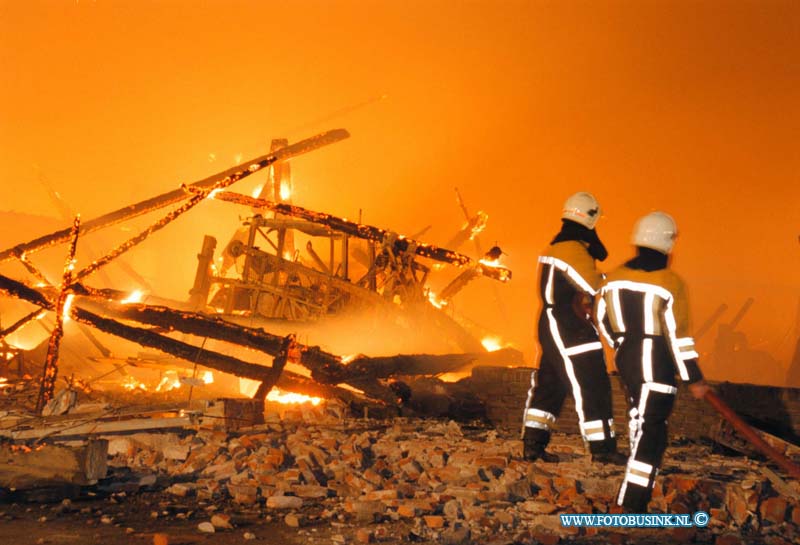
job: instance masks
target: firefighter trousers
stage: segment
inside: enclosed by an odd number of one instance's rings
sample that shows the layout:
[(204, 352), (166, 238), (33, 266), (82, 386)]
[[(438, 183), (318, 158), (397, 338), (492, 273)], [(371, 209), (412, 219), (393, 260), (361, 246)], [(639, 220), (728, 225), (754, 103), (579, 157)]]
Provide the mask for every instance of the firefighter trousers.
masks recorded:
[(675, 379), (675, 370), (665, 339), (658, 337), (636, 339), (624, 339), (618, 349), (615, 360), (626, 390), (630, 406), (630, 419), (629, 423), (631, 451), (623, 480), (617, 498), (617, 504), (637, 513), (645, 513), (667, 443), (668, 435), (667, 422), (673, 407), (677, 390)]
[(593, 453), (616, 451), (616, 440), (614, 434), (610, 383), (606, 369), (604, 354), (596, 330), (588, 324), (577, 330), (573, 327), (564, 327), (551, 306), (542, 311), (539, 322), (539, 339), (542, 352), (538, 369), (532, 373), (524, 417), (526, 439), (541, 444), (543, 450), (549, 441), (551, 428), (560, 412), (567, 394), (572, 393), (582, 435)]

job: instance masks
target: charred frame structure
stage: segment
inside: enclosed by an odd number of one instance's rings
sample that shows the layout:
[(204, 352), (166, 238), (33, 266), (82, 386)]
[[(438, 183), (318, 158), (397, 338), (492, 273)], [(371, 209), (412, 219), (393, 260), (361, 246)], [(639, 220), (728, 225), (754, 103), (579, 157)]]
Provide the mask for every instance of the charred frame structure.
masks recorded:
[[(313, 383), (343, 397), (353, 396), (335, 386), (344, 382), (374, 400), (395, 404), (398, 396), (386, 380), (393, 376), (447, 373), (474, 362), (522, 364), (520, 352), (510, 349), (489, 354), (449, 317), (430, 304), (425, 283), (432, 268), (416, 261), (420, 257), (456, 266), (506, 283), (512, 273), (495, 262), (474, 260), (464, 254), (409, 239), (393, 232), (289, 204), (292, 177), (287, 159), (348, 137), (346, 130), (335, 130), (289, 145), (287, 140), (274, 140), (269, 154), (195, 183), (82, 223), (81, 233), (90, 232), (186, 199), (184, 203), (150, 226), (78, 272), (73, 272), (74, 254), (78, 239), (78, 219), (70, 232), (59, 231), (1, 252), (0, 261), (16, 257), (39, 282), (36, 287), (0, 275), (0, 290), (39, 307), (4, 331), (3, 336), (22, 327), (47, 311), (56, 311), (56, 326), (50, 339), (37, 408), (40, 412), (53, 396), (62, 333), (61, 320), (72, 316), (87, 334), (86, 326), (224, 372), (262, 382), (256, 396), (263, 396), (276, 384), (286, 384), (290, 388)], [(217, 241), (206, 235), (199, 257), (198, 271), (188, 304), (179, 302), (175, 308), (123, 303), (126, 294), (110, 289), (94, 289), (81, 281), (209, 197), (250, 206), (255, 212), (226, 246), (220, 264), (223, 268), (237, 267), (238, 277), (221, 275), (213, 254)], [(356, 305), (376, 306), (390, 312), (404, 312), (414, 308), (436, 316), (443, 328), (462, 340), (466, 354), (432, 355), (404, 355), (382, 358), (359, 357), (352, 361), (310, 346), (300, 345), (293, 335), (283, 337), (223, 320), (224, 315), (248, 314), (285, 320), (309, 320)], [(72, 239), (61, 286), (44, 285), (41, 275), (27, 254)], [(262, 352), (274, 358), (272, 367), (249, 362), (169, 337), (171, 331), (216, 339)], [(269, 168), (269, 179), (256, 198), (220, 191), (248, 175)], [(357, 281), (351, 281), (350, 254), (351, 238), (366, 242), (368, 260), (360, 262), (365, 271)], [(311, 380), (284, 370), (287, 363), (301, 364), (311, 372)], [(328, 249), (327, 262), (314, 245), (322, 238)], [(307, 237), (304, 256), (297, 246), (299, 236)], [(261, 250), (261, 243), (273, 251)]]

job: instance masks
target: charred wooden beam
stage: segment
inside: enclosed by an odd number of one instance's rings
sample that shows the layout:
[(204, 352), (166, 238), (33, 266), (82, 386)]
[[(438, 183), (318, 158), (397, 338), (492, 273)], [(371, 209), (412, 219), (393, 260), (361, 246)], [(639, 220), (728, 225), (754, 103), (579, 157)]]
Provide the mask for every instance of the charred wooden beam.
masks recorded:
[[(73, 280), (73, 274), (78, 238), (80, 230), (80, 216), (75, 216), (71, 231), (71, 241), (62, 277), (60, 289), (55, 305), (55, 326), (48, 342), (48, 350), (43, 369), (39, 395), (36, 408), (37, 413), (41, 412), (49, 401), (53, 398), (58, 371), (58, 360), (60, 344), (63, 334), (63, 326), (65, 310), (69, 298), (75, 296), (71, 292)], [(67, 314), (70, 309), (66, 308)]]
[(72, 313), (74, 319), (107, 333), (134, 342), (143, 346), (156, 349), (175, 356), (219, 371), (254, 380), (264, 381), (268, 377), (270, 367), (243, 361), (237, 358), (198, 347), (194, 345), (173, 339), (147, 329), (126, 325), (111, 319), (105, 318), (81, 308), (73, 308)]
[[(221, 340), (260, 351), (279, 358), (285, 351), (286, 338), (271, 334), (259, 329), (245, 327), (214, 317), (157, 306), (138, 304), (118, 304), (91, 297), (81, 297), (72, 310), (73, 319), (105, 332), (216, 370), (264, 382), (278, 376), (277, 385), (300, 378), (278, 373), (273, 368), (247, 362), (170, 338), (154, 331), (124, 324), (117, 320), (128, 320), (157, 327), (163, 330), (180, 332)], [(383, 358), (360, 357), (356, 365), (345, 365), (340, 357), (316, 347), (296, 344), (300, 354), (299, 363), (310, 370), (312, 379), (318, 386), (327, 388), (331, 385), (346, 383), (363, 391), (366, 396), (389, 403), (396, 402), (396, 395), (379, 380), (395, 375), (436, 374), (454, 370), (476, 361), (509, 364), (521, 362), (516, 354), (510, 351), (485, 354), (461, 354), (446, 356), (412, 355)], [(51, 308), (53, 304), (38, 292), (0, 274), (0, 289), (33, 302), (43, 302), (42, 307)], [(104, 314), (118, 319), (112, 319), (99, 314)]]
[(162, 229), (179, 217), (192, 209), (214, 193), (230, 186), (242, 179), (275, 163), (276, 151), (266, 159), (251, 163), (246, 169), (242, 169), (215, 182), (211, 187), (203, 189), (192, 187), (192, 195), (189, 200), (179, 207), (171, 211), (165, 216), (136, 235), (118, 246), (106, 255), (96, 260), (75, 275), (76, 280), (81, 280), (109, 263), (145, 240), (152, 234)]
[(23, 317), (7, 328), (0, 331), (0, 342), (6, 337), (22, 328), (34, 320), (39, 319), (46, 313), (46, 310), (40, 308)]
[[(152, 234), (162, 229), (182, 215), (189, 211), (207, 198), (209, 192), (205, 191), (199, 194), (194, 194), (189, 200), (160, 219), (133, 237), (119, 245), (108, 253), (94, 261), (76, 274), (76, 280), (80, 280), (105, 266), (118, 257), (136, 246), (145, 240)], [(249, 171), (241, 171), (236, 175), (228, 177), (216, 183), (213, 189), (220, 189), (231, 185), (249, 174)]]
[(24, 268), (42, 284), (47, 285), (51, 285), (51, 283), (42, 272), (29, 261), (24, 253), (17, 256), (16, 257), (18, 261), (22, 264)]
[(506, 348), (497, 351), (465, 354), (432, 355), (428, 354), (401, 355), (382, 357), (358, 357), (347, 365), (348, 374), (355, 377), (362, 376), (379, 377), (383, 378), (398, 375), (433, 375), (455, 371), (474, 364), (489, 365), (519, 365), (524, 363), (522, 352), (512, 348)]
[(479, 276), (479, 272), (474, 269), (467, 269), (462, 272), (446, 286), (441, 292), (438, 297), (440, 301), (447, 303), (469, 283)]
[[(288, 159), (345, 139), (349, 137), (349, 133), (343, 129), (337, 129), (314, 136), (252, 160), (243, 165), (231, 168), (194, 183), (188, 186), (202, 191), (211, 188), (220, 181), (256, 166), (257, 171), (276, 162)], [(184, 200), (188, 195), (182, 187), (128, 206), (83, 223), (82, 229), (85, 234), (101, 229)], [(0, 252), (0, 262), (22, 255), (27, 252), (33, 252), (69, 240), (70, 229), (63, 229)]]
[(467, 220), (460, 231), (448, 241), (447, 246), (453, 248), (460, 248), (463, 244), (469, 240), (476, 240), (475, 237), (485, 230), (488, 220), (488, 214), (482, 211), (478, 211), (474, 216), (467, 216)]
[(278, 381), (290, 356), (296, 349), (296, 337), (293, 335), (289, 335), (284, 338), (280, 352), (273, 360), (272, 368), (268, 378), (263, 381), (252, 398), (263, 400)]
[(53, 302), (40, 291), (30, 287), (21, 282), (12, 279), (0, 274), (0, 291), (4, 292), (14, 297), (27, 301), (44, 309), (50, 310), (54, 310), (55, 306)]
[(257, 208), (267, 209), (287, 216), (298, 217), (314, 223), (324, 225), (334, 230), (359, 238), (389, 245), (396, 251), (414, 254), (437, 261), (453, 264), (460, 267), (473, 266), (484, 275), (499, 281), (505, 282), (511, 279), (511, 270), (485, 261), (478, 262), (467, 256), (451, 250), (419, 242), (384, 229), (354, 222), (325, 213), (312, 211), (298, 206), (261, 199), (231, 192), (219, 192), (214, 195), (215, 199), (231, 202)]

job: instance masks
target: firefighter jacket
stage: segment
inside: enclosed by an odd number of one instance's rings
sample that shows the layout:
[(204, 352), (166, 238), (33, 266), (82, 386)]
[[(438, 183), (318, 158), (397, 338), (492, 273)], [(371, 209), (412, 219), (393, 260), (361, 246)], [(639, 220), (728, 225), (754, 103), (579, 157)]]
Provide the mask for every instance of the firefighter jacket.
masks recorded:
[(576, 310), (581, 298), (586, 297), (592, 299), (596, 294), (601, 282), (601, 277), (596, 269), (594, 259), (589, 253), (585, 243), (573, 240), (567, 240), (549, 245), (539, 258), (540, 266), (540, 293), (543, 304), (543, 313), (550, 309), (561, 330), (569, 333), (571, 345), (582, 341), (587, 342), (598, 339), (596, 330), (589, 320)]
[[(596, 316), (601, 333), (612, 346), (619, 349), (626, 339), (655, 348), (654, 343), (664, 348), (674, 366), (674, 370), (684, 382), (693, 383), (704, 378), (697, 363), (698, 356), (689, 327), (689, 313), (687, 295), (684, 283), (678, 275), (667, 268), (649, 271), (622, 266), (609, 273), (603, 284), (596, 302)], [(644, 366), (644, 381), (652, 381), (652, 367)]]

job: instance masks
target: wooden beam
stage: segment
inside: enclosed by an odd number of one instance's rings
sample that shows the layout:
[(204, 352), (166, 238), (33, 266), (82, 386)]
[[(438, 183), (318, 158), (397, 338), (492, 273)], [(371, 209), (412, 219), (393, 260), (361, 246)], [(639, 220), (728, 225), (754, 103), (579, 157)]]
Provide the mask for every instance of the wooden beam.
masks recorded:
[(7, 445), (0, 448), (0, 487), (15, 490), (38, 488), (63, 484), (90, 485), (105, 477), (107, 472), (107, 462), (108, 442), (104, 440), (92, 440), (79, 447), (70, 447), (59, 445), (41, 445), (31, 448), (25, 446)]

